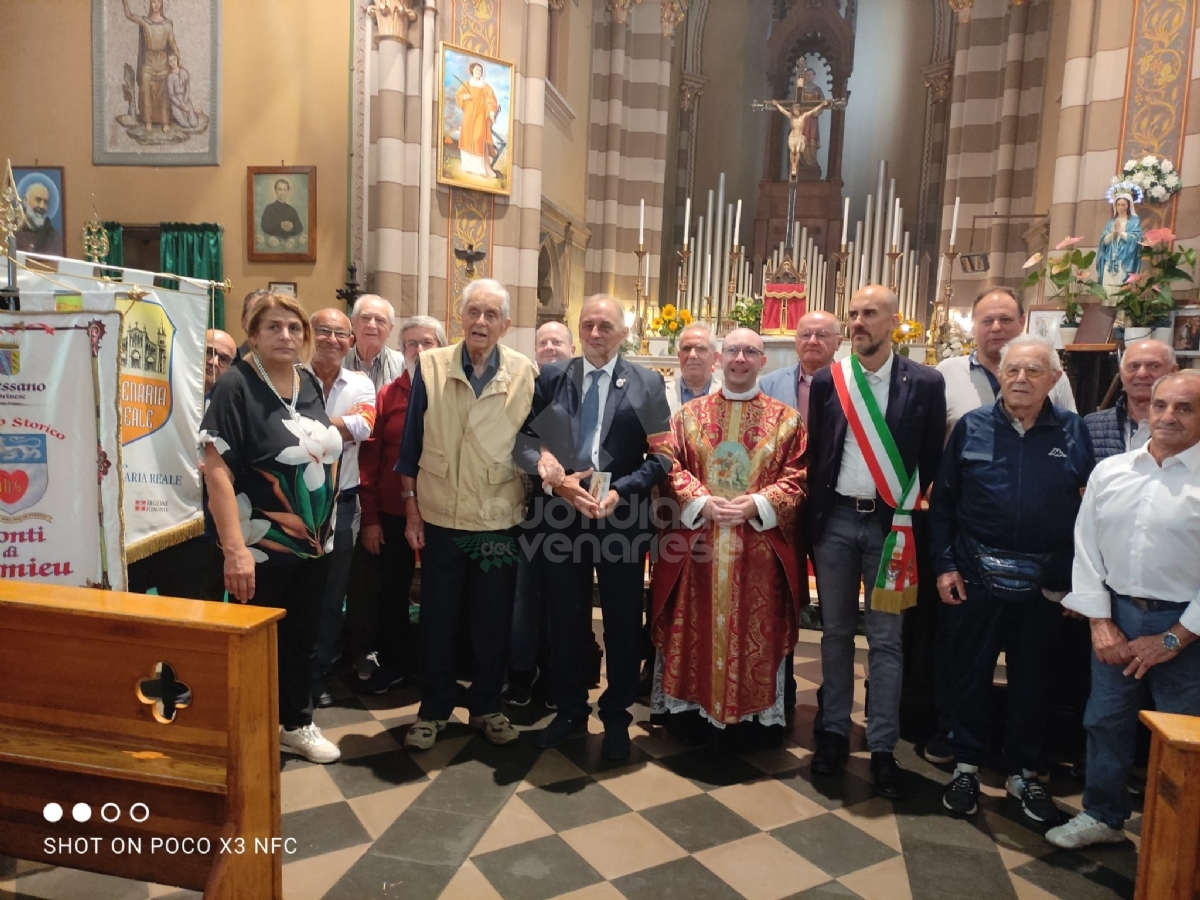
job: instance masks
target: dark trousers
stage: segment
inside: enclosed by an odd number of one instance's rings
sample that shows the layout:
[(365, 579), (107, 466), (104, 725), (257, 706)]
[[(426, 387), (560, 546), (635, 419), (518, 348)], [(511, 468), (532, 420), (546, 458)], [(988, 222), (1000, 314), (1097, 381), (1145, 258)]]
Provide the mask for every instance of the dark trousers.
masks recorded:
[(379, 583), (377, 610), (378, 632), (377, 647), (381, 661), (404, 671), (414, 668), (410, 651), (414, 639), (409, 617), (409, 596), (415, 569), (416, 557), (405, 536), (406, 518), (380, 513), (379, 517), (384, 542), (378, 557)]
[(473, 717), (501, 711), (501, 693), (507, 669), (509, 641), (515, 590), (517, 552), (516, 529), (482, 533), (443, 528), (426, 522), (424, 526), (425, 546), (421, 553), (422, 568), (420, 630), (419, 638), (422, 673), (422, 700), (419, 712), (420, 719), (448, 720), (456, 701), (456, 638), (461, 616), (466, 612), (474, 665), (468, 697), (468, 710)]
[(591, 626), (593, 571), (598, 581), (603, 620), (608, 687), (599, 699), (599, 716), (606, 726), (626, 729), (633, 720), (628, 708), (636, 701), (642, 655), (642, 622), (645, 566), (651, 535), (631, 529), (606, 528), (575, 515), (560, 497), (546, 506), (563, 505), (546, 516), (548, 522), (568, 521), (561, 529), (547, 532), (534, 552), (542, 557), (543, 585), (550, 608), (550, 629), (552, 634), (550, 695), (560, 714), (583, 719), (590, 713), (581, 648)]
[(288, 613), (278, 624), (278, 669), (280, 722), (287, 728), (292, 729), (309, 725), (312, 720), (311, 686), (314, 666), (318, 616), (330, 566), (329, 556), (303, 560), (298, 558), (255, 567), (255, 593), (251, 602), (258, 606), (282, 608)]
[(206, 535), (201, 535), (127, 565), (128, 591), (136, 593), (145, 593), (154, 587), (159, 595), (201, 600), (220, 601), (224, 599), (223, 555), (215, 540)]
[(999, 652), (1005, 651), (1007, 672), (1007, 713), (1005, 729), (1004, 761), (1012, 774), (1041, 770), (1046, 739), (1050, 674), (1063, 616), (1060, 605), (1038, 596), (1025, 602), (1006, 602), (994, 600), (981, 583), (966, 582), (967, 599), (958, 606), (942, 605), (939, 616), (939, 630), (944, 620), (956, 639), (953, 651), (940, 671), (949, 673), (947, 696), (955, 698), (952, 707), (954, 730), (950, 743), (958, 762), (979, 766), (990, 753), (992, 738), (992, 688)]
[(342, 495), (337, 500), (337, 516), (333, 551), (327, 555), (329, 559), (328, 573), (319, 614), (314, 674), (314, 680), (322, 680), (331, 670), (342, 630), (344, 604), (355, 544), (353, 525), (358, 509), (358, 494)]

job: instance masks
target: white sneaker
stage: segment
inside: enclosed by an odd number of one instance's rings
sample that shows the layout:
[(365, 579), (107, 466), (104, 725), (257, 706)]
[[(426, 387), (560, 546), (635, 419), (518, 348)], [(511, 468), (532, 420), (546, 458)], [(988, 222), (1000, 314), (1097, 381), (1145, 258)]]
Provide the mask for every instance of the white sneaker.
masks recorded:
[(1120, 843), (1126, 839), (1123, 831), (1112, 828), (1085, 813), (1080, 813), (1066, 823), (1051, 829), (1045, 835), (1046, 839), (1055, 846), (1066, 849), (1077, 849), (1097, 844)]
[(319, 764), (326, 764), (338, 761), (342, 755), (339, 748), (323, 736), (318, 726), (314, 722), (304, 727), (292, 730), (283, 727), (280, 734), (280, 742), (281, 750), (305, 757), (308, 761)]

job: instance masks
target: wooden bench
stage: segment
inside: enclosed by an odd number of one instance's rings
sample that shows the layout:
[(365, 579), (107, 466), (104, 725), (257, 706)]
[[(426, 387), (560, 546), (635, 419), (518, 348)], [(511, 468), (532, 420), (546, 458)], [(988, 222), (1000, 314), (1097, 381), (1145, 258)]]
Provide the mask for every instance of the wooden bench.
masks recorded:
[[(282, 899), (282, 863), (275, 623), (285, 614), (280, 610), (0, 580), (0, 855), (204, 891), (205, 900)], [(161, 688), (153, 678), (157, 663), (167, 663), (190, 695), (189, 705), (163, 703), (160, 721), (150, 700)], [(77, 803), (88, 804), (91, 817), (80, 823), (73, 814)], [(61, 807), (61, 819), (49, 822), (44, 811), (51, 802)]]
[(1189, 900), (1200, 895), (1200, 718), (1188, 716), (1142, 711), (1139, 717), (1151, 730), (1152, 740), (1134, 900)]

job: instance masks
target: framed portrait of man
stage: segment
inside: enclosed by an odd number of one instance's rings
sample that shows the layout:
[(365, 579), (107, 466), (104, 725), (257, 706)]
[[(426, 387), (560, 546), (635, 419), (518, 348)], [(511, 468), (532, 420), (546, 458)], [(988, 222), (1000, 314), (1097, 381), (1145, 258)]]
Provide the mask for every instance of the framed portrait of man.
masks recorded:
[(315, 234), (317, 222), (316, 189), (316, 166), (291, 166), (287, 167), (248, 167), (247, 184), (247, 257), (249, 261), (316, 262), (316, 245)]
[(1182, 307), (1174, 310), (1172, 316), (1173, 322), (1172, 345), (1177, 357), (1183, 357), (1187, 358), (1200, 356), (1200, 307)]
[(62, 167), (50, 166), (27, 167), (23, 166), (13, 166), (13, 174), (19, 201), (24, 220), (15, 232), (16, 250), (58, 256), (65, 256), (65, 220), (64, 171)]
[(510, 63), (444, 43), (441, 47), (441, 81), (438, 136), (438, 181), (443, 184), (503, 195), (511, 195), (513, 169), (511, 143), (513, 120), (514, 68)]

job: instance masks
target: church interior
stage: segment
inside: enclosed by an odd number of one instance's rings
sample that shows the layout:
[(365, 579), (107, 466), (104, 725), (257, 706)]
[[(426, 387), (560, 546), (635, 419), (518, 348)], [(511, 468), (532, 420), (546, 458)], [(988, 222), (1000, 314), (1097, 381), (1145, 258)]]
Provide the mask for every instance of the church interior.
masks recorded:
[[(971, 304), (985, 287), (1008, 286), (1022, 292), (1031, 330), (1056, 340), (1081, 415), (1111, 402), (1123, 342), (1151, 334), (1170, 343), (1184, 369), (1200, 360), (1200, 294), (1191, 279), (1200, 242), (1200, 4), (1190, 0), (98, 0), (0, 0), (0, 20), (13, 52), (0, 65), (0, 151), (16, 178), (42, 171), (53, 189), (43, 242), (33, 252), (225, 283), (210, 323), (243, 341), (242, 296), (266, 286), (292, 294), (308, 313), (375, 293), (394, 304), (397, 319), (431, 315), (459, 340), (458, 299), (473, 278), (495, 278), (510, 291), (512, 325), (502, 342), (532, 359), (538, 326), (561, 321), (576, 334), (585, 297), (608, 293), (625, 305), (629, 359), (671, 374), (681, 322), (707, 322), (717, 337), (744, 326), (763, 334), (769, 371), (795, 363), (796, 318), (805, 309), (844, 315), (857, 288), (884, 283), (898, 296), (904, 354), (930, 364), (971, 351)], [(583, 736), (554, 750), (493, 747), (469, 727), (462, 707), (435, 749), (419, 756), (402, 749), (404, 730), (418, 718), (415, 687), (369, 697), (335, 681), (334, 705), (314, 715), (343, 758), (329, 767), (287, 757), (282, 767), (283, 896), (295, 900), (403, 897), (407, 900), (632, 900), (672, 898), (770, 900), (1018, 900), (1134, 898), (1141, 842), (1141, 798), (1120, 845), (1057, 850), (1006, 799), (1003, 777), (984, 778), (982, 815), (968, 821), (942, 816), (940, 793), (950, 776), (920, 756), (920, 735), (905, 733), (896, 753), (913, 786), (895, 805), (872, 792), (864, 744), (867, 644), (857, 637), (851, 754), (845, 778), (830, 790), (810, 773), (821, 670), (819, 625), (807, 620), (794, 654), (798, 698), (780, 749), (716, 754), (671, 738), (635, 705), (632, 758), (616, 766), (599, 754), (604, 725), (593, 715)], [(119, 900), (202, 897), (157, 880), (84, 872), (62, 853), (38, 860), (0, 857), (0, 898)], [(154, 16), (155, 7), (174, 24), (167, 125), (148, 124), (135, 83), (139, 42), (129, 14)], [(1167, 301), (1148, 301), (1103, 250), (1117, 220), (1183, 259)], [(1072, 814), (1081, 809), (1079, 702), (1065, 697), (1049, 793)], [(138, 332), (138, 365), (162, 371), (162, 338)], [(511, 717), (522, 731), (542, 727), (554, 713), (537, 700)], [(84, 240), (87, 221), (105, 223), (105, 253)], [(178, 236), (202, 230), (208, 241), (189, 259)], [(914, 636), (906, 654), (933, 653)]]

